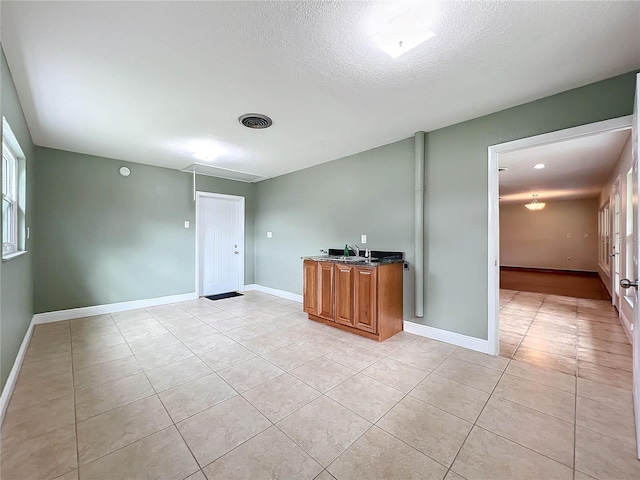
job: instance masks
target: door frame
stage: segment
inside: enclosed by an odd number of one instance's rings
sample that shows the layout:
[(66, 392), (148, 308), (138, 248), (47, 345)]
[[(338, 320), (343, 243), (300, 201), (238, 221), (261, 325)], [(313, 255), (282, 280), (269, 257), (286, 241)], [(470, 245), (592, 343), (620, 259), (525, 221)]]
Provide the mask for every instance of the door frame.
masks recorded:
[(492, 355), (498, 355), (500, 347), (499, 313), (500, 275), (499, 249), (500, 245), (499, 214), (499, 186), (498, 167), (500, 154), (519, 150), (535, 146), (540, 146), (592, 135), (597, 133), (612, 132), (632, 128), (633, 116), (629, 115), (621, 117), (566, 129), (494, 145), (488, 147), (488, 271), (488, 353)]
[[(616, 282), (616, 262), (620, 262), (621, 257), (618, 245), (615, 244), (616, 240), (616, 202), (615, 197), (618, 196), (618, 236), (617, 240), (621, 245), (622, 241), (620, 234), (621, 234), (620, 216), (622, 215), (621, 178), (619, 174), (613, 183), (609, 201), (613, 208), (613, 215), (610, 216), (610, 232), (612, 233), (611, 250), (614, 253), (608, 252), (610, 263), (609, 267), (610, 273), (611, 289), (612, 305), (614, 305), (620, 314), (620, 294), (616, 292), (616, 288), (621, 293), (619, 282)], [(621, 271), (617, 271), (619, 280), (622, 279), (621, 275)]]
[(201, 226), (199, 220), (199, 214), (200, 202), (205, 198), (214, 198), (238, 201), (240, 211), (239, 234), (239, 249), (240, 253), (237, 291), (241, 292), (245, 291), (245, 274), (244, 270), (245, 260), (245, 197), (233, 195), (196, 191), (195, 226), (195, 291), (198, 298), (201, 296), (200, 271), (200, 232)]

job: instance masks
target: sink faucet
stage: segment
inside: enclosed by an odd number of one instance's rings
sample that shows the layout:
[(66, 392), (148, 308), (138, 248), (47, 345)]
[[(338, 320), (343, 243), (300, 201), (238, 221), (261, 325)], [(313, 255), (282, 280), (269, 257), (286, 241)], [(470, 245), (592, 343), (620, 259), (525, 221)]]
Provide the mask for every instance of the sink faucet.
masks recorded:
[(350, 249), (355, 252), (355, 256), (359, 256), (360, 251), (358, 246), (356, 244), (352, 244), (354, 245), (347, 247)]

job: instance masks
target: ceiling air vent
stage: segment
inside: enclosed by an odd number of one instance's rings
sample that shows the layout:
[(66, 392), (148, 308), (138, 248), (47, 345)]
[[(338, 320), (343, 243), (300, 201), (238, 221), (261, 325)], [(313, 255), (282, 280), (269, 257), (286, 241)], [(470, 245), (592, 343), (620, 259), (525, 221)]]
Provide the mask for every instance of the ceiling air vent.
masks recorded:
[(262, 114), (254, 113), (249, 113), (239, 117), (239, 122), (246, 127), (253, 129), (265, 129), (271, 126), (273, 122), (268, 116)]

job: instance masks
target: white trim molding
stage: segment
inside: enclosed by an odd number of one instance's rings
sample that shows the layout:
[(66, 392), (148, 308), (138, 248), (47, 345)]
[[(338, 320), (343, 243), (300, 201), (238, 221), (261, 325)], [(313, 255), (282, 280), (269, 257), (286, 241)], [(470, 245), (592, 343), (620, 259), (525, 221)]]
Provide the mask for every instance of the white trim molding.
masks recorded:
[(600, 133), (618, 131), (631, 128), (633, 121), (632, 115), (612, 119), (512, 141), (488, 147), (488, 278), (488, 303), (487, 307), (488, 321), (488, 353), (496, 356), (499, 352), (499, 294), (500, 290), (499, 273), (500, 264), (499, 249), (499, 181), (498, 177), (499, 155), (535, 146), (541, 146)]
[(74, 319), (105, 314), (150, 307), (194, 300), (198, 299), (196, 292), (161, 297), (109, 304), (56, 311), (36, 314), (33, 318), (34, 325)]
[(257, 291), (275, 296), (286, 299), (301, 303), (303, 302), (303, 296), (298, 294), (293, 293), (288, 291), (276, 289), (269, 287), (264, 286), (257, 284), (249, 284), (245, 286), (245, 291)]
[(629, 321), (629, 320), (625, 314), (623, 309), (620, 309), (620, 314), (619, 318), (627, 337), (629, 340), (630, 344), (634, 345), (633, 344), (633, 323)]
[(492, 354), (489, 349), (489, 344), (488, 340), (480, 339), (461, 334), (424, 325), (405, 320), (404, 323), (404, 331), (421, 336), (451, 344), (487, 354)]
[(0, 427), (4, 420), (5, 414), (15, 387), (17, 382), (18, 376), (25, 357), (28, 346), (33, 333), (35, 323), (33, 318), (32, 318), (19, 350), (0, 397)]

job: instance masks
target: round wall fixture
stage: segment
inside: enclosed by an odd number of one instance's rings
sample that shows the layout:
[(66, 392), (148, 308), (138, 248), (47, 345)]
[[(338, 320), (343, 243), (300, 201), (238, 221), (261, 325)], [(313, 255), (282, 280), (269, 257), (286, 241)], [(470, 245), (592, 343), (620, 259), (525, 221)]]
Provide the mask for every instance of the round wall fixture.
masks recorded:
[(269, 117), (263, 114), (255, 113), (249, 113), (243, 115), (238, 118), (239, 122), (246, 127), (254, 129), (265, 129), (271, 126), (273, 122)]
[(119, 174), (124, 177), (128, 177), (130, 175), (131, 171), (128, 167), (124, 166), (119, 169)]

